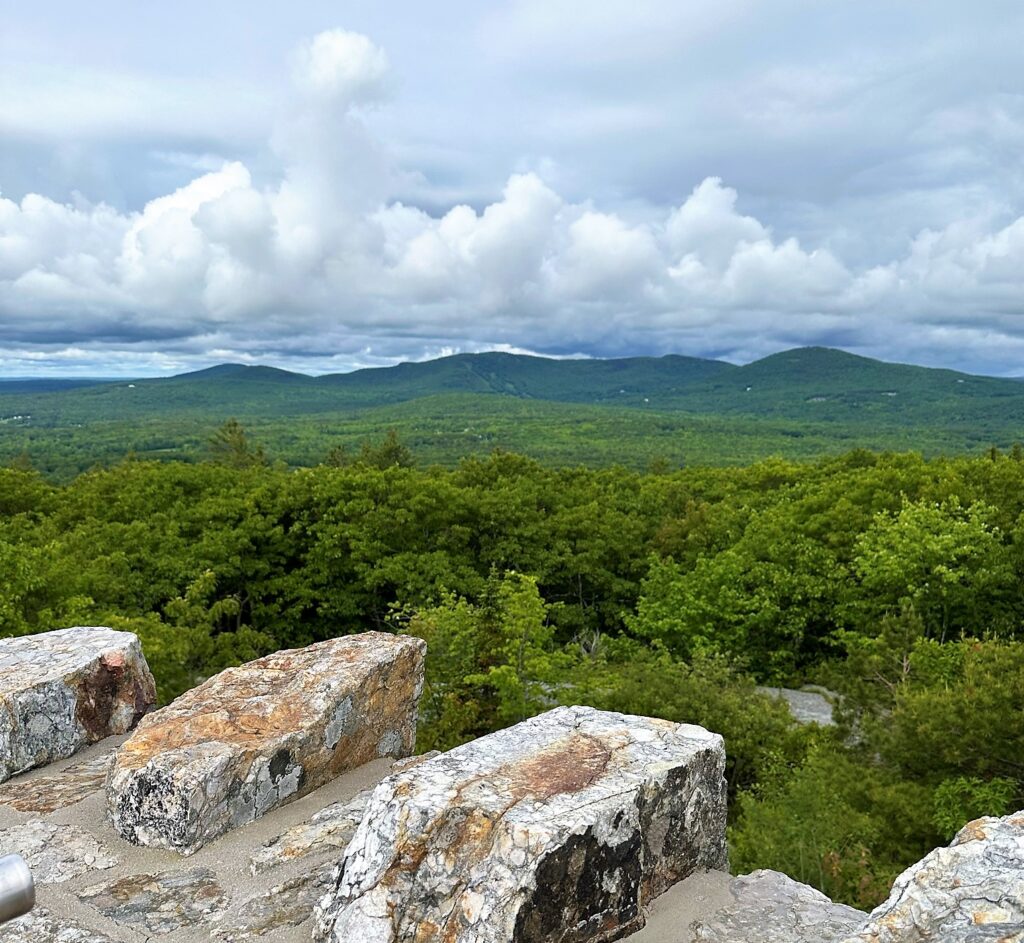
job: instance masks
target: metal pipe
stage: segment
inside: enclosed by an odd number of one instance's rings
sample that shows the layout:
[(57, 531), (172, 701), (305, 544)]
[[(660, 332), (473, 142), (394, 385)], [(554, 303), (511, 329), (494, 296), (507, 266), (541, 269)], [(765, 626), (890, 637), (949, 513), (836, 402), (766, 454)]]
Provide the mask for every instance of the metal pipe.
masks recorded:
[(31, 871), (22, 856), (12, 854), (0, 858), (0, 926), (27, 913), (35, 906), (35, 887)]

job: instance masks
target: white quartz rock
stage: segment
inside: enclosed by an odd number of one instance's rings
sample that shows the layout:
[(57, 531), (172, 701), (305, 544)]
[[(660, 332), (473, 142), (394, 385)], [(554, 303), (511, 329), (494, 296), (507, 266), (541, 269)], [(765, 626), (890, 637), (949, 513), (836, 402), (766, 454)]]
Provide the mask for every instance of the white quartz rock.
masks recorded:
[(462, 746), (386, 778), (374, 791), (364, 816), (338, 867), (335, 887), (318, 905), (316, 938), (334, 943), (413, 943), (436, 940), (451, 943), (577, 943), (615, 940), (643, 926), (645, 904), (697, 869), (722, 868), (726, 866), (724, 752), (722, 738), (699, 727), (578, 707), (560, 708)]
[(320, 642), (302, 649), (277, 652), (247, 664), (225, 670), (146, 718), (117, 752), (107, 783), (107, 813), (118, 834), (133, 844), (164, 847), (188, 856), (220, 835), (316, 789), (342, 773), (382, 757), (407, 756), (414, 748), (418, 699), (422, 690), (425, 643), (420, 639), (372, 632)]
[(983, 818), (967, 824), (947, 847), (937, 848), (898, 877), (887, 900), (870, 913), (866, 925), (844, 943), (1024, 943), (1024, 811), (1000, 818)]

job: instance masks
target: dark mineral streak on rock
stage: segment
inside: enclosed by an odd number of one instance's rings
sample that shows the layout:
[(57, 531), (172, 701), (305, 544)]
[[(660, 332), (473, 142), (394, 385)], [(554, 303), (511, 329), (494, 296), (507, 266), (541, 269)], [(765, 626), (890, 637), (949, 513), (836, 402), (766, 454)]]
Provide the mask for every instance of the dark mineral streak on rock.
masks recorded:
[[(519, 912), (514, 939), (520, 943), (590, 943), (616, 940), (642, 926), (639, 906), (641, 877), (640, 835), (636, 834), (615, 847), (599, 842), (591, 828), (569, 840), (541, 861), (536, 872), (536, 888)], [(615, 875), (613, 882), (606, 882), (609, 874)]]

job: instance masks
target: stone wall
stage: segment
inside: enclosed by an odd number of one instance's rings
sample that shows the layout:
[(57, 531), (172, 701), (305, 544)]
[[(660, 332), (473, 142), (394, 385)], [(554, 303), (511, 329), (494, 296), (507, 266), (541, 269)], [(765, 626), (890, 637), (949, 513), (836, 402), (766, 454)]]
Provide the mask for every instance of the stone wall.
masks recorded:
[(136, 844), (165, 847), (189, 855), (222, 834), (253, 820), (376, 758), (408, 756), (415, 747), (416, 714), (423, 681), (424, 642), (376, 632), (320, 642), (298, 651), (282, 651), (218, 675), (146, 718), (116, 753), (107, 788), (110, 819), (123, 839)]
[(22, 853), (40, 885), (37, 911), (0, 929), (0, 943), (227, 943), (329, 940), (333, 943), (710, 943), (915, 943), (995, 940), (1024, 943), (1024, 814), (973, 823), (898, 879), (888, 902), (867, 916), (771, 871), (733, 878), (726, 875), (724, 749), (721, 738), (698, 727), (579, 708), (561, 708), (443, 754), (411, 758), (424, 663), (422, 641), (369, 632), (270, 656), (213, 677), (166, 708), (154, 712), (155, 688), (137, 638), (102, 627), (78, 627), (38, 636), (0, 641), (0, 853)]
[(582, 943), (619, 938), (643, 926), (646, 907), (666, 889), (696, 871), (726, 868), (724, 752), (722, 738), (699, 727), (576, 707), (558, 709), (432, 758), (381, 783), (370, 798), (366, 813), (340, 863), (332, 891), (319, 906), (318, 937), (336, 942), (429, 940), (534, 943)]

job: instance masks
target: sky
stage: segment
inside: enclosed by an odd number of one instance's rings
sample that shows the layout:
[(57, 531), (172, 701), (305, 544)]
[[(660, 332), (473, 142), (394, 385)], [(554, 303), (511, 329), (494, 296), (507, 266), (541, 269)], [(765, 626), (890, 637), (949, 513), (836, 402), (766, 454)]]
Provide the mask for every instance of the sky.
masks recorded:
[(489, 349), (599, 357), (676, 353), (746, 362), (792, 346), (827, 345), (874, 357), (997, 375), (1024, 375), (1024, 5), (1017, 0), (647, 0), (466, 2), (177, 0), (174, 4), (0, 0), (0, 376), (138, 376), (174, 373), (226, 361), (264, 363), (318, 374)]

